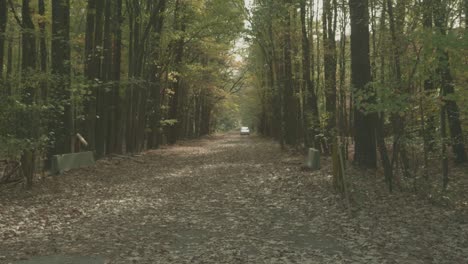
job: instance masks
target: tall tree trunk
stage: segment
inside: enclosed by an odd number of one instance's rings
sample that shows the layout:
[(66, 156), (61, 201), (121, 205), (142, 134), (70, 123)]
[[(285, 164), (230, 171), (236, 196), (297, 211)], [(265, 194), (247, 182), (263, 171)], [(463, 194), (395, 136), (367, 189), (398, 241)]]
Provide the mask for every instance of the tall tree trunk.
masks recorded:
[[(7, 0), (0, 0), (0, 84), (2, 87), (6, 87), (2, 85), (4, 75), (3, 77), (4, 68), (5, 48), (6, 30), (8, 18), (8, 11)], [(0, 90), (0, 94), (5, 93), (6, 95), (7, 91)]]
[(46, 8), (44, 0), (38, 0), (39, 15), (41, 16), (39, 19), (39, 24), (38, 22), (40, 33), (40, 67), (42, 72), (46, 72), (47, 70), (47, 57), (46, 36), (46, 23), (45, 12)]
[[(322, 15), (323, 30), (324, 70), (325, 92), (327, 119), (326, 129), (327, 133), (326, 148), (328, 148), (333, 141), (332, 139), (335, 133), (336, 125), (336, 43), (335, 39), (336, 25), (336, 12), (332, 9), (331, 0), (323, 0), (323, 5), (324, 7)], [(336, 4), (334, 0), (334, 5), (336, 8)]]
[(390, 192), (394, 191), (393, 190), (393, 168), (388, 152), (385, 141), (384, 124), (385, 117), (384, 113), (380, 113), (380, 115), (377, 120), (376, 129), (376, 139), (379, 152), (382, 163), (382, 165), (384, 169), (384, 176), (388, 186)]
[(104, 156), (106, 153), (108, 139), (109, 111), (109, 107), (111, 96), (110, 92), (112, 89), (110, 82), (112, 79), (112, 47), (111, 24), (113, 21), (111, 10), (112, 4), (111, 0), (101, 0), (105, 2), (104, 7), (103, 41), (102, 62), (100, 67), (101, 69), (100, 79), (103, 84), (98, 87), (97, 106), (96, 113), (99, 118), (96, 127), (96, 155), (98, 158)]
[[(338, 124), (339, 134), (343, 137), (349, 136), (349, 126), (347, 108), (347, 95), (345, 86), (346, 82), (346, 66), (347, 68), (346, 60), (346, 56), (347, 44), (346, 46), (347, 39), (346, 34), (346, 30), (348, 26), (347, 21), (347, 12), (344, 0), (342, 0), (342, 15), (340, 29), (340, 55), (338, 65), (339, 63), (340, 69), (339, 74), (340, 78), (339, 87), (339, 109)], [(348, 154), (348, 147), (347, 149), (348, 140), (346, 139), (344, 140), (345, 150), (345, 157), (347, 160)]]
[[(457, 163), (465, 163), (467, 160), (464, 143), (464, 139), (461, 125), (459, 108), (456, 102), (452, 99), (446, 99), (446, 96), (451, 95), (455, 93), (453, 78), (450, 69), (450, 64), (448, 52), (439, 47), (437, 49), (439, 63), (437, 71), (440, 76), (441, 95), (443, 96), (446, 106), (446, 110), (448, 117), (448, 122), (450, 133), (452, 147)], [(446, 5), (440, 0), (432, 0), (435, 2), (434, 7), (434, 24), (441, 36), (446, 36), (447, 32), (446, 25)]]
[(465, 21), (465, 30), (467, 30), (468, 32), (468, 0), (464, 0), (464, 5)]
[(96, 46), (95, 37), (95, 28), (97, 12), (96, 7), (96, 0), (88, 0), (87, 5), (86, 30), (85, 41), (85, 55), (84, 74), (87, 79), (90, 86), (90, 95), (86, 99), (84, 110), (86, 118), (85, 123), (82, 128), (86, 139), (91, 149), (95, 148), (95, 137), (96, 115), (96, 91), (93, 84), (98, 77), (96, 74), (97, 69), (95, 67)]
[(70, 83), (70, 51), (70, 0), (52, 0), (52, 72), (57, 78), (56, 86), (54, 90), (54, 99), (64, 103), (64, 112), (59, 114), (60, 123), (57, 129), (56, 149), (57, 153), (69, 153), (72, 148), (72, 143), (71, 141), (74, 130), (72, 111)]
[(140, 127), (143, 122), (145, 122), (145, 117), (141, 112), (142, 107), (145, 107), (147, 101), (142, 101), (143, 93), (143, 88), (135, 85), (134, 81), (138, 81), (142, 76), (142, 69), (144, 62), (143, 57), (145, 50), (145, 39), (142, 35), (142, 22), (141, 17), (143, 14), (142, 3), (138, 0), (127, 1), (127, 9), (130, 9), (130, 19), (129, 21), (131, 29), (129, 33), (130, 35), (128, 75), (132, 81), (129, 85), (126, 92), (126, 102), (127, 106), (126, 121), (126, 151), (133, 153), (138, 152), (143, 139), (140, 135)]
[[(367, 93), (371, 93), (372, 89), (367, 86), (371, 82), (369, 50), (369, 28), (368, 30), (369, 20), (368, 7), (367, 0), (349, 0), (351, 27), (351, 76), (353, 89)], [(376, 116), (375, 113), (364, 113), (363, 110), (355, 106), (354, 109), (355, 149), (354, 160), (358, 165), (369, 168), (376, 168), (376, 152), (375, 129)], [(372, 97), (370, 100), (374, 100)]]
[[(38, 0), (39, 13), (40, 17), (39, 21), (40, 39), (40, 68), (41, 72), (46, 73), (47, 71), (47, 62), (48, 56), (46, 38), (46, 18), (45, 11), (46, 7), (44, 1), (45, 0)], [(47, 96), (47, 84), (45, 81), (41, 81), (41, 96), (40, 96), (42, 100), (46, 100)]]
[[(180, 37), (174, 44), (174, 51), (175, 56), (174, 65), (175, 69), (178, 74), (175, 78), (177, 79), (173, 84), (173, 93), (170, 105), (169, 116), (170, 119), (177, 120), (177, 123), (171, 126), (169, 130), (168, 141), (170, 144), (174, 144), (177, 140), (179, 135), (179, 130), (181, 126), (180, 121), (181, 123), (179, 110), (181, 93), (181, 77), (179, 76), (181, 69), (184, 51), (184, 47), (185, 43), (184, 37)], [(185, 4), (178, 0), (176, 0), (176, 8), (174, 12), (174, 30), (177, 31), (185, 32), (185, 28), (184, 15), (183, 16), (184, 9), (181, 5)]]
[(7, 53), (6, 72), (6, 78), (5, 78), (7, 82), (6, 85), (6, 93), (7, 95), (11, 95), (11, 85), (9, 81), (13, 73), (13, 40), (11, 37), (8, 41), (7, 49)]
[(135, 13), (132, 1), (126, 1), (126, 8), (128, 13), (129, 27), (128, 62), (128, 78), (130, 81), (125, 91), (125, 118), (124, 125), (125, 129), (124, 133), (125, 137), (125, 151), (132, 153), (133, 151), (133, 124), (134, 116), (133, 118), (134, 109), (133, 102), (134, 92), (134, 88), (132, 82), (135, 77), (134, 56), (135, 58), (135, 35), (138, 36), (139, 30), (135, 25)]
[[(431, 58), (433, 51), (430, 43), (432, 40), (433, 18), (433, 5), (432, 0), (424, 0), (423, 5), (423, 26), (425, 30), (428, 37), (424, 42), (425, 47), (424, 49), (424, 53), (426, 57), (426, 63)], [(423, 136), (424, 144), (428, 151), (433, 151), (435, 146), (435, 140), (436, 126), (435, 115), (430, 112), (429, 111), (427, 121), (424, 128), (425, 132)], [(425, 72), (426, 78), (424, 82), (424, 90), (430, 97), (435, 91), (434, 80), (433, 75), (430, 69), (430, 66), (426, 66)]]
[(285, 22), (284, 43), (283, 49), (284, 67), (283, 72), (284, 76), (283, 89), (283, 97), (284, 109), (283, 120), (285, 128), (285, 143), (293, 146), (297, 144), (296, 125), (296, 119), (295, 102), (293, 74), (292, 63), (292, 44), (291, 21), (291, 16), (289, 10), (289, 5), (292, 3), (288, 0), (285, 0), (286, 7), (285, 14), (284, 13), (286, 24)]
[(97, 82), (94, 89), (96, 106), (93, 110), (95, 113), (94, 136), (94, 142), (93, 146), (98, 158), (102, 157), (105, 153), (105, 128), (106, 124), (105, 115), (106, 100), (105, 77), (105, 72), (103, 66), (103, 59), (105, 50), (104, 47), (104, 26), (105, 12), (107, 1), (105, 0), (99, 0), (96, 4), (95, 36), (94, 39), (95, 50), (93, 60), (93, 67), (95, 70), (95, 77), (94, 81)]
[[(21, 67), (23, 71), (34, 71), (36, 68), (37, 55), (36, 48), (36, 39), (34, 31), (35, 27), (32, 18), (32, 10), (30, 7), (30, 0), (23, 0), (22, 3), (22, 33), (22, 62)], [(34, 102), (34, 91), (32, 87), (27, 87), (27, 93), (28, 93), (26, 101), (30, 103)]]
[[(302, 76), (304, 83), (304, 90), (306, 95), (305, 106), (305, 115), (304, 119), (305, 127), (305, 139), (306, 147), (310, 147), (315, 145), (315, 138), (319, 131), (319, 119), (317, 99), (311, 75), (310, 43), (308, 36), (307, 28), (306, 13), (306, 0), (301, 0), (300, 5), (301, 28), (302, 38)], [(317, 148), (319, 146), (314, 146)]]
[[(392, 42), (392, 54), (394, 73), (395, 93), (399, 94), (403, 94), (409, 92), (403, 90), (402, 85), (402, 77), (400, 59), (400, 48), (399, 37), (401, 29), (401, 24), (399, 24), (394, 13), (392, 0), (388, 0), (386, 1), (389, 18), (390, 30)], [(409, 177), (409, 161), (407, 157), (406, 150), (406, 144), (404, 138), (405, 122), (404, 117), (399, 114), (392, 114), (391, 118), (394, 131), (393, 154), (393, 160), (397, 159), (398, 155), (400, 155), (403, 165), (405, 176)]]
[[(151, 92), (150, 94), (152, 103), (151, 106), (150, 122), (151, 132), (148, 143), (148, 148), (158, 148), (160, 143), (160, 138), (161, 102), (161, 84), (160, 86), (162, 70), (161, 69), (162, 67), (156, 63), (155, 59), (151, 66), (149, 79), (151, 83)], [(166, 7), (166, 0), (160, 0), (158, 3), (159, 7), (157, 11), (159, 14), (157, 19), (155, 19), (155, 25), (152, 27), (155, 29), (156, 37), (152, 40), (155, 44), (153, 48), (154, 50), (154, 55), (156, 58), (160, 58), (160, 48), (161, 36), (163, 28), (164, 18), (164, 14)]]
[(97, 112), (97, 108), (99, 100), (99, 95), (101, 72), (102, 41), (103, 23), (104, 1), (88, 0), (87, 15), (86, 41), (85, 52), (86, 59), (85, 64), (85, 75), (90, 85), (90, 94), (87, 99), (85, 107), (86, 121), (85, 137), (89, 144), (90, 149), (95, 150), (97, 140), (96, 136), (97, 128), (97, 122), (100, 122)]
[(446, 143), (447, 139), (446, 130), (447, 105), (442, 104), (440, 108), (440, 129), (442, 145), (441, 150), (441, 156), (442, 156), (441, 160), (443, 189), (446, 189), (448, 185), (449, 180), (448, 171), (448, 160), (446, 148)]
[[(30, 0), (22, 0), (22, 10), (21, 14), (22, 18), (22, 39), (21, 50), (22, 56), (21, 67), (24, 81), (26, 80), (22, 96), (22, 101), (27, 105), (32, 105), (35, 101), (35, 90), (32, 84), (28, 84), (28, 78), (32, 77), (35, 73), (37, 53), (36, 52), (36, 40), (34, 31), (35, 29), (32, 19), (32, 11), (30, 7)], [(34, 149), (27, 149), (23, 151), (21, 159), (22, 167), (26, 180), (26, 186), (28, 189), (32, 187), (33, 181), (33, 177), (35, 170), (35, 160), (36, 154)], [(28, 132), (28, 139), (34, 139), (37, 135), (37, 127), (32, 127)], [(25, 122), (32, 123), (35, 119), (35, 113), (30, 111)]]
[(123, 19), (122, 14), (122, 0), (117, 0), (112, 3), (114, 3), (114, 13), (112, 26), (113, 36), (112, 42), (113, 50), (112, 64), (111, 71), (111, 75), (110, 79), (114, 81), (112, 85), (111, 100), (110, 98), (111, 104), (109, 110), (108, 141), (107, 145), (108, 147), (107, 151), (110, 153), (122, 153), (123, 141), (122, 105), (122, 101), (120, 95), (120, 72), (121, 70), (122, 26)]

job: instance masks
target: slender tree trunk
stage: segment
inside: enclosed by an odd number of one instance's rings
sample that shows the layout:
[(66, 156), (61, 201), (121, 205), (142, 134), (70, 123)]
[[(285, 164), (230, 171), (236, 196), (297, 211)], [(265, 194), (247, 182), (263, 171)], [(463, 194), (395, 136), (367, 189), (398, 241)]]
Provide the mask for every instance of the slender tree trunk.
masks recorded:
[(377, 144), (381, 159), (383, 168), (384, 168), (384, 175), (390, 192), (394, 191), (393, 190), (393, 168), (388, 152), (385, 142), (384, 125), (384, 119), (385, 121), (384, 113), (380, 113), (380, 116), (377, 121), (376, 130), (376, 138)]
[[(424, 143), (428, 151), (433, 151), (435, 146), (436, 121), (433, 113), (427, 113), (427, 123), (425, 126), (425, 132), (423, 136)], [(426, 32), (426, 36), (432, 38), (433, 18), (433, 11), (432, 0), (424, 0), (423, 5), (423, 26)], [(424, 82), (424, 90), (430, 97), (435, 91), (434, 80), (433, 75), (430, 69), (429, 70), (430, 66), (426, 66), (425, 72), (426, 78)], [(432, 49), (431, 45), (429, 45), (432, 39), (427, 38), (425, 42), (425, 48), (424, 52), (426, 57), (426, 61), (429, 61), (432, 55)]]
[(11, 95), (12, 91), (10, 82), (9, 81), (12, 75), (13, 71), (13, 40), (11, 37), (8, 41), (7, 52), (6, 75), (6, 79), (5, 77), (6, 82), (6, 86), (5, 84), (6, 89), (6, 93), (7, 95)]
[[(447, 137), (446, 132), (446, 126), (447, 108), (446, 104), (442, 104), (440, 110), (440, 129), (442, 145), (441, 150), (441, 160), (443, 189), (446, 189), (448, 185), (449, 180), (448, 171), (448, 160), (446, 146)], [(444, 93), (443, 91), (442, 94)]]
[[(317, 13), (315, 25), (316, 39), (316, 61), (315, 66), (316, 72), (315, 79), (316, 85), (315, 83), (316, 94), (319, 95), (320, 93), (319, 88), (320, 90), (321, 85), (320, 81), (322, 73), (321, 72), (322, 67), (321, 62), (321, 52), (320, 45), (321, 47), (320, 36), (320, 19), (318, 13), (319, 15), (320, 6), (317, 0), (316, 15)], [(318, 139), (319, 142), (321, 142), (323, 138), (323, 137)]]
[(45, 0), (38, 0), (39, 14), (40, 16), (38, 26), (39, 24), (40, 38), (40, 68), (41, 72), (47, 72), (47, 56), (46, 33), (46, 20), (45, 15), (46, 17), (45, 11), (46, 7), (44, 1)]
[[(35, 27), (32, 18), (32, 11), (30, 7), (30, 0), (22, 0), (22, 24), (23, 29), (22, 36), (22, 67), (23, 71), (32, 71), (36, 69), (37, 54), (36, 51), (36, 38), (34, 33)], [(34, 100), (34, 92), (32, 87), (28, 87), (26, 92), (30, 94), (27, 97), (27, 102), (28, 100), (31, 104)]]
[[(273, 32), (272, 18), (271, 14), (268, 18), (268, 28), (267, 32), (271, 47), (271, 50), (264, 52), (266, 58), (269, 60), (268, 75), (269, 82), (272, 90), (273, 114), (273, 118), (272, 133), (273, 137), (279, 141), (282, 147), (284, 147), (284, 136), (283, 115), (282, 90), (280, 82), (280, 66), (278, 52), (278, 45)], [(267, 8), (272, 9), (272, 5)], [(270, 6), (272, 4), (269, 2)]]
[[(367, 85), (371, 82), (369, 50), (369, 32), (368, 27), (369, 18), (367, 1), (355, 0), (349, 0), (351, 24), (351, 72), (353, 89), (367, 93), (373, 92)], [(356, 163), (361, 166), (371, 168), (376, 168), (376, 153), (375, 126), (376, 118), (375, 113), (365, 113), (360, 109), (355, 106), (354, 109), (355, 145), (355, 153), (354, 158)]]
[(64, 103), (64, 113), (60, 112), (58, 116), (60, 121), (58, 125), (57, 132), (56, 146), (55, 148), (57, 153), (67, 153), (71, 152), (72, 146), (72, 135), (74, 131), (72, 111), (70, 84), (70, 51), (70, 0), (52, 0), (52, 72), (57, 78), (57, 82), (54, 91), (54, 99)]
[[(1, 85), (3, 81), (4, 77), (3, 75), (4, 69), (5, 48), (6, 32), (7, 23), (8, 19), (8, 11), (7, 0), (0, 0), (0, 84), (2, 87), (6, 87), (6, 86)], [(1, 93), (7, 94), (7, 92), (2, 90), (0, 90), (0, 94), (3, 94)]]
[[(106, 18), (105, 14), (108, 0), (99, 0), (96, 4), (95, 37), (94, 36), (95, 44), (95, 55), (93, 58), (93, 67), (95, 72), (97, 83), (95, 83), (95, 100), (96, 104), (95, 109), (94, 140), (94, 148), (97, 158), (101, 158), (105, 153), (105, 141), (106, 112), (105, 114), (106, 102), (106, 74), (103, 61), (107, 47), (104, 47), (104, 23)], [(109, 33), (109, 27), (108, 27), (106, 33)]]
[[(22, 40), (21, 51), (22, 55), (21, 66), (23, 77), (26, 82), (23, 89), (22, 100), (26, 105), (32, 105), (35, 101), (36, 94), (33, 85), (28, 84), (28, 78), (35, 74), (37, 53), (36, 52), (36, 39), (34, 31), (35, 29), (32, 19), (32, 11), (30, 7), (30, 0), (22, 0), (22, 10), (21, 14), (22, 18)], [(28, 189), (32, 187), (35, 170), (35, 163), (36, 151), (33, 149), (27, 149), (23, 151), (21, 159), (22, 167), (26, 180), (26, 186)], [(33, 127), (28, 131), (28, 138), (34, 140), (37, 135), (37, 128)], [(33, 123), (35, 119), (35, 112), (29, 111), (26, 122)]]
[(122, 47), (122, 24), (123, 20), (122, 13), (122, 0), (117, 0), (113, 2), (115, 6), (114, 7), (113, 28), (112, 26), (113, 34), (112, 42), (113, 50), (111, 73), (111, 79), (115, 82), (112, 84), (111, 101), (111, 105), (109, 109), (109, 118), (108, 133), (109, 137), (107, 145), (108, 147), (107, 151), (110, 153), (122, 153), (123, 139), (122, 106), (123, 108), (120, 92), (120, 79)]
[(98, 86), (97, 109), (97, 115), (99, 118), (96, 127), (96, 155), (98, 158), (106, 155), (107, 143), (108, 142), (109, 120), (111, 97), (111, 93), (112, 87), (110, 82), (112, 81), (112, 46), (111, 23), (113, 22), (112, 13), (112, 2), (109, 0), (103, 1), (104, 3), (103, 46), (102, 57), (100, 80), (102, 80), (102, 85)]
[(86, 30), (85, 41), (85, 55), (84, 74), (87, 79), (89, 84), (91, 85), (90, 90), (90, 95), (86, 97), (85, 108), (85, 112), (86, 118), (85, 123), (82, 128), (84, 133), (85, 138), (89, 144), (89, 146), (92, 150), (95, 146), (95, 137), (96, 115), (96, 91), (93, 86), (95, 79), (99, 77), (96, 74), (95, 62), (96, 50), (95, 33), (96, 15), (96, 0), (88, 0), (87, 5)]
[[(177, 123), (171, 126), (169, 131), (168, 140), (169, 144), (173, 144), (177, 141), (181, 124), (179, 109), (181, 96), (181, 77), (178, 75), (173, 85), (174, 95), (173, 93), (170, 105), (169, 118), (177, 121)], [(185, 41), (183, 37), (180, 37), (174, 44), (174, 53), (175, 55), (174, 66), (177, 72), (180, 73), (183, 59)], [(184, 8), (180, 5), (183, 5), (182, 1), (176, 0), (176, 8), (174, 12), (174, 30), (177, 31), (185, 32), (185, 28), (184, 15), (183, 16)]]
[[(44, 1), (45, 0), (38, 0), (39, 14), (40, 16), (38, 26), (39, 24), (40, 38), (39, 46), (40, 54), (40, 68), (41, 72), (46, 73), (47, 73), (47, 65), (48, 55), (46, 37), (46, 16), (45, 11), (46, 7)], [(48, 95), (47, 94), (48, 85), (46, 81), (41, 81), (41, 91), (40, 96), (41, 100), (47, 100)]]
[[(336, 43), (335, 39), (336, 27), (336, 13), (332, 8), (331, 0), (324, 0), (323, 3), (324, 7), (322, 16), (323, 26), (324, 72), (326, 102), (327, 120), (326, 130), (327, 134), (326, 146), (327, 150), (333, 141), (333, 136), (335, 135), (336, 123)], [(336, 8), (335, 0), (333, 3)]]
[[(148, 148), (158, 148), (160, 144), (160, 134), (161, 126), (160, 128), (161, 114), (161, 73), (162, 75), (161, 67), (155, 60), (150, 67), (149, 78), (151, 85), (150, 93), (151, 99), (151, 113), (149, 117), (151, 130), (150, 136), (148, 142)], [(156, 36), (153, 40), (154, 45), (153, 47), (154, 51), (153, 53), (156, 58), (160, 58), (160, 51), (161, 37), (163, 29), (163, 25), (165, 20), (164, 13), (166, 9), (166, 0), (160, 0), (158, 3), (158, 7), (157, 9), (158, 15), (156, 20), (155, 18), (153, 27), (155, 32), (155, 36)]]
[(138, 35), (139, 29), (135, 25), (135, 12), (133, 6), (133, 1), (126, 1), (126, 8), (128, 13), (129, 35), (128, 58), (128, 78), (130, 82), (127, 87), (125, 91), (125, 119), (124, 123), (125, 131), (125, 151), (130, 153), (134, 151), (133, 148), (133, 124), (134, 116), (133, 118), (134, 108), (133, 104), (134, 90), (134, 86), (131, 82), (133, 82), (135, 77), (134, 56), (135, 58), (135, 34)]
[(464, 0), (464, 5), (465, 21), (465, 30), (467, 30), (468, 32), (468, 0)]
[[(339, 89), (339, 102), (340, 100), (338, 125), (339, 131), (341, 136), (345, 137), (349, 136), (349, 124), (347, 114), (347, 97), (345, 85), (346, 83), (346, 66), (347, 68), (346, 59), (346, 46), (347, 39), (346, 35), (347, 23), (347, 13), (346, 6), (343, 0), (342, 1), (342, 16), (341, 23), (340, 46), (340, 56), (339, 60), (340, 70), (339, 74), (340, 78)], [(345, 158), (347, 159), (348, 156), (347, 149), (348, 140), (346, 139), (344, 140), (345, 150)]]
[[(319, 132), (319, 117), (318, 112), (317, 97), (311, 77), (310, 42), (308, 36), (306, 25), (306, 0), (301, 0), (300, 5), (301, 26), (302, 38), (302, 51), (303, 55), (302, 60), (302, 76), (304, 83), (304, 90), (306, 94), (305, 107), (305, 129), (306, 133), (305, 137), (306, 147), (314, 146), (315, 144), (315, 137)], [(319, 146), (315, 146), (317, 148)]]
[[(438, 59), (439, 63), (437, 71), (440, 76), (441, 95), (444, 97), (444, 102), (446, 105), (446, 112), (448, 116), (448, 121), (450, 132), (452, 148), (457, 163), (465, 163), (467, 159), (465, 150), (463, 133), (461, 125), (459, 108), (456, 102), (452, 99), (446, 99), (446, 96), (451, 95), (455, 93), (453, 78), (450, 69), (449, 53), (439, 46), (437, 50), (438, 54)], [(441, 36), (445, 36), (447, 34), (446, 25), (446, 7), (441, 0), (432, 0), (435, 2), (434, 17), (434, 23)]]
[[(376, 12), (377, 14), (376, 7), (376, 1), (374, 0), (369, 0), (371, 17), (370, 18), (371, 37), (372, 49), (371, 70), (371, 75), (375, 78), (377, 75), (377, 62), (376, 62), (378, 57), (377, 54), (378, 50), (377, 49), (377, 44), (376, 23)], [(381, 17), (385, 17), (385, 13), (382, 13)]]
[[(400, 59), (400, 48), (399, 37), (401, 29), (399, 28), (399, 24), (395, 17), (392, 0), (388, 0), (386, 1), (389, 18), (390, 30), (392, 42), (392, 54), (394, 73), (394, 81), (396, 86), (394, 89), (397, 94), (409, 93), (408, 91), (404, 91), (402, 87), (402, 77)], [(409, 168), (409, 161), (406, 152), (406, 144), (404, 138), (405, 122), (404, 117), (398, 114), (394, 114), (393, 113), (391, 117), (394, 131), (393, 156), (395, 161), (399, 154), (403, 163), (403, 167), (405, 176), (410, 177)]]
[[(284, 60), (284, 82), (283, 86), (284, 120), (283, 120), (285, 127), (285, 143), (293, 146), (297, 144), (296, 125), (296, 113), (294, 105), (295, 104), (294, 87), (292, 65), (292, 47), (291, 24), (291, 17), (288, 6), (285, 12), (285, 18), (286, 22), (285, 27), (283, 52)], [(286, 5), (291, 4), (289, 0), (285, 0)]]

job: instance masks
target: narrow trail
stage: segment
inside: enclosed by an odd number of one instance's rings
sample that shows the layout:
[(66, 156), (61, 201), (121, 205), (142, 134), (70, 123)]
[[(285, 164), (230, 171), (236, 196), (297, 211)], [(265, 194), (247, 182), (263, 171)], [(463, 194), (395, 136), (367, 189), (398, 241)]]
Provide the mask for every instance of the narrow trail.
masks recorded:
[[(24, 194), (9, 193), (0, 199), (0, 263), (10, 263), (36, 256), (58, 255), (99, 256), (109, 263), (353, 263), (427, 263), (416, 246), (418, 241), (399, 241), (416, 245), (412, 250), (403, 244), (392, 251), (375, 243), (388, 237), (372, 238), (372, 223), (367, 225), (347, 216), (342, 206), (330, 192), (326, 169), (313, 173), (299, 171), (300, 158), (280, 152), (276, 143), (253, 136), (240, 136), (236, 134), (227, 134), (199, 140), (187, 141), (129, 159), (109, 159), (98, 162), (95, 168), (77, 170), (57, 177), (50, 177), (38, 183), (32, 192)], [(399, 262), (395, 252), (402, 253), (406, 262)], [(366, 219), (378, 217), (366, 215)]]

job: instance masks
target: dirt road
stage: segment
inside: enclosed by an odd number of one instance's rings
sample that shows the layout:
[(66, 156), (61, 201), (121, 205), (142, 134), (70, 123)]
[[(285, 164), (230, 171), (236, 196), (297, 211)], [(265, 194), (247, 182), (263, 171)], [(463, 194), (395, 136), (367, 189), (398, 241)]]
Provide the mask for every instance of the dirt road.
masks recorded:
[[(446, 259), (448, 264), (463, 259), (463, 233), (453, 241), (457, 247), (452, 251), (437, 247), (437, 240), (429, 242), (432, 248), (419, 248), (418, 235), (424, 236), (424, 230), (411, 236), (416, 240), (408, 239), (401, 233), (389, 234), (371, 230), (379, 224), (379, 217), (362, 212), (351, 219), (331, 191), (326, 165), (322, 171), (313, 173), (300, 171), (301, 158), (282, 153), (276, 143), (253, 136), (240, 136), (236, 134), (227, 134), (194, 141), (187, 141), (136, 157), (107, 159), (99, 162), (95, 168), (77, 170), (57, 177), (49, 177), (38, 183), (32, 193), (16, 194), (10, 191), (0, 197), (0, 263), (8, 263), (37, 256), (57, 255), (80, 256), (99, 256), (108, 263), (363, 263), (441, 263), (437, 260)], [(420, 255), (435, 252), (442, 254), (452, 254), (451, 258)], [(390, 248), (379, 243), (386, 240), (396, 245)], [(460, 231), (453, 230), (451, 237)], [(443, 244), (445, 237), (438, 239)]]

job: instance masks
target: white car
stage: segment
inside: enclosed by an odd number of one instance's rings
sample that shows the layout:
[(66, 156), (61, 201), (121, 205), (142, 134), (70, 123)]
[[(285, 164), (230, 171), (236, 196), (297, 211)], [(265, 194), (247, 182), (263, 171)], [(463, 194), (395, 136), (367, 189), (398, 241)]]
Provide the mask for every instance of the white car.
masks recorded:
[(248, 127), (241, 127), (240, 134), (241, 135), (250, 135), (250, 131)]

